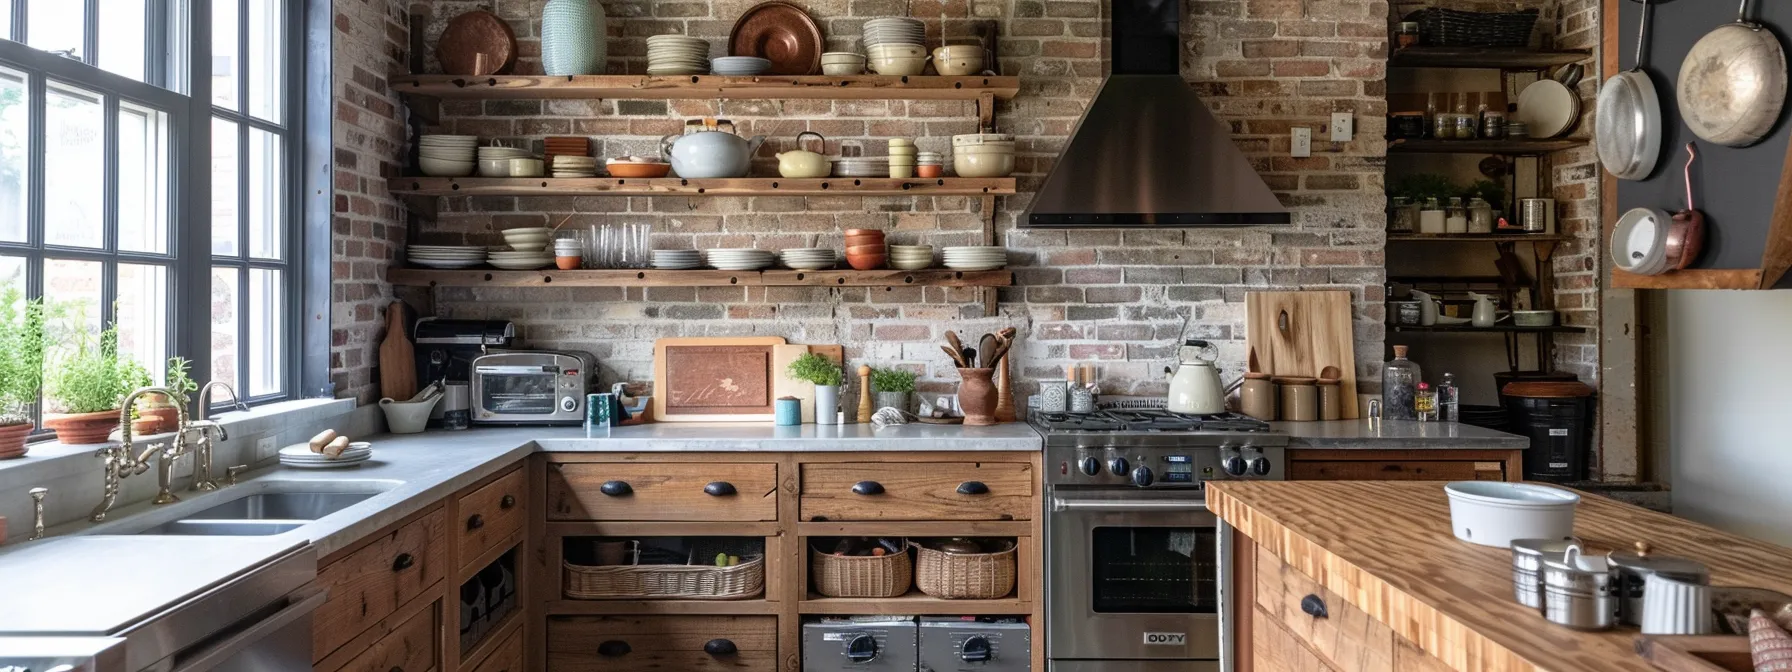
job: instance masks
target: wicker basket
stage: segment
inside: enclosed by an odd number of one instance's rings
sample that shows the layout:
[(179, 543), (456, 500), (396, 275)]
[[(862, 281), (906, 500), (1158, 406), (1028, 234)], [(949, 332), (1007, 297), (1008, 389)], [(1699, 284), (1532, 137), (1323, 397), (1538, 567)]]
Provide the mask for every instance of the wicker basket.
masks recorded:
[(1529, 45), (1532, 31), (1540, 12), (1535, 8), (1511, 12), (1474, 12), (1435, 7), (1430, 7), (1417, 12), (1422, 44), (1433, 46), (1462, 47), (1524, 47)]
[(566, 597), (573, 599), (601, 600), (612, 599), (657, 599), (736, 600), (759, 596), (764, 592), (765, 564), (763, 556), (757, 556), (732, 567), (693, 565), (638, 565), (584, 566), (567, 562), (563, 563)]
[(817, 593), (829, 597), (868, 598), (889, 598), (905, 595), (913, 584), (913, 555), (907, 552), (880, 556), (838, 556), (811, 548), (811, 579)]
[(912, 543), (919, 557), (916, 582), (921, 591), (933, 597), (945, 599), (996, 599), (1006, 597), (1014, 589), (1016, 578), (1016, 547), (1012, 545), (1007, 550), (991, 553), (967, 554), (948, 553)]

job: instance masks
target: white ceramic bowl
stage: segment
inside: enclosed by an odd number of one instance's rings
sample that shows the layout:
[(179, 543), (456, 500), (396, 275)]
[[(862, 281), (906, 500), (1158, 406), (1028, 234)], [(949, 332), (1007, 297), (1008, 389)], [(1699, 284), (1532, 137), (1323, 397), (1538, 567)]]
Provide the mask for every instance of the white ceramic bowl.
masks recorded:
[(1004, 177), (1013, 173), (1015, 160), (1013, 154), (967, 153), (955, 153), (953, 159), (954, 172), (960, 177), (979, 178)]
[(459, 177), (473, 175), (477, 164), (473, 161), (451, 161), (427, 158), (419, 158), (419, 168), (425, 175), (441, 177)]
[(867, 54), (870, 59), (874, 60), (882, 58), (901, 57), (919, 58), (928, 55), (926, 48), (919, 44), (880, 44), (872, 46), (867, 49)]
[(1450, 502), (1452, 532), (1458, 539), (1480, 545), (1507, 548), (1514, 539), (1558, 539), (1573, 536), (1575, 508), (1580, 500), (1578, 495), (1562, 489), (1529, 484), (1491, 481), (1459, 481), (1446, 484), (1444, 488)]
[(837, 64), (823, 63), (821, 68), (824, 75), (835, 76), (846, 76), (859, 75), (865, 73), (865, 67), (863, 63)]
[(505, 158), (499, 158), (497, 159), (480, 159), (478, 162), (478, 171), (479, 175), (489, 177), (508, 177), (512, 176), (511, 169), (511, 159)]
[(909, 76), (922, 74), (929, 59), (924, 57), (894, 57), (872, 58), (868, 61), (870, 68), (878, 74), (892, 76)]
[(939, 60), (935, 60), (935, 67), (941, 76), (966, 76), (978, 74), (984, 70), (984, 62), (982, 58), (959, 58)]
[(509, 175), (513, 177), (539, 177), (545, 175), (545, 165), (543, 160), (532, 158), (513, 158), (508, 160), (509, 164)]
[(441, 399), (441, 395), (434, 395), (424, 401), (410, 402), (401, 402), (388, 398), (380, 400), (379, 405), (386, 417), (389, 432), (396, 434), (413, 434), (422, 432), (425, 428), (432, 410)]

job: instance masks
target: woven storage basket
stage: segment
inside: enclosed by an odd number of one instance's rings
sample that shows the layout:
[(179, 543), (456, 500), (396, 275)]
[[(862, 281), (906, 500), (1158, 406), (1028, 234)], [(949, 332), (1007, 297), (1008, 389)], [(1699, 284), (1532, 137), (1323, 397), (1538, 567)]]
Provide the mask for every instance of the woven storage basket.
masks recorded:
[(1417, 11), (1422, 44), (1433, 46), (1466, 47), (1524, 47), (1529, 45), (1533, 27), (1539, 15), (1539, 10), (1535, 8), (1512, 12), (1474, 12), (1434, 7)]
[(956, 554), (927, 548), (918, 544), (912, 544), (918, 555), (916, 584), (922, 592), (937, 598), (948, 599), (996, 599), (1005, 597), (1013, 590), (1016, 579), (1016, 547), (1012, 545), (1006, 550), (994, 553)]
[(816, 592), (828, 597), (873, 598), (889, 598), (907, 594), (913, 582), (913, 555), (907, 552), (880, 556), (839, 556), (810, 549), (812, 581)]
[(721, 567), (697, 565), (635, 565), (587, 566), (564, 563), (565, 593), (568, 598), (593, 600), (616, 599), (673, 599), (728, 600), (746, 599), (762, 595), (764, 588), (764, 556), (756, 556), (733, 567)]

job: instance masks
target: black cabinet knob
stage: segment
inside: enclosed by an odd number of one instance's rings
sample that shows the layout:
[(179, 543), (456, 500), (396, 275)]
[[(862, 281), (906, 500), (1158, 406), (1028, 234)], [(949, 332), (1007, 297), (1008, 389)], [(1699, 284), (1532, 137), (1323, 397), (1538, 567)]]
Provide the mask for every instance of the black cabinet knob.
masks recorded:
[(414, 566), (414, 557), (409, 553), (400, 553), (394, 559), (392, 566), (392, 571), (399, 572)]
[(956, 492), (962, 495), (984, 495), (989, 493), (989, 489), (987, 485), (978, 481), (968, 481), (962, 483), (957, 487)]
[(506, 494), (500, 499), (500, 509), (507, 510), (513, 508), (517, 504), (515, 496)]
[(629, 654), (632, 650), (629, 644), (623, 641), (617, 640), (611, 640), (600, 643), (597, 649), (599, 655), (606, 657), (620, 657)]
[(731, 640), (719, 638), (710, 640), (704, 644), (704, 652), (709, 655), (714, 656), (731, 656), (738, 653), (738, 648)]
[(600, 492), (607, 496), (618, 497), (631, 495), (633, 491), (631, 486), (627, 482), (621, 481), (607, 481), (600, 486)]
[(484, 527), (485, 523), (481, 514), (474, 514), (468, 518), (466, 524), (467, 530), (471, 531), (478, 530)]
[(728, 496), (737, 494), (737, 489), (730, 483), (723, 481), (717, 481), (706, 484), (703, 490), (705, 494), (712, 496)]
[(1324, 600), (1317, 595), (1310, 594), (1302, 598), (1300, 606), (1303, 612), (1315, 618), (1326, 618), (1329, 616)]
[(855, 484), (852, 488), (854, 494), (869, 496), (882, 494), (886, 491), (881, 484), (875, 481), (862, 481)]

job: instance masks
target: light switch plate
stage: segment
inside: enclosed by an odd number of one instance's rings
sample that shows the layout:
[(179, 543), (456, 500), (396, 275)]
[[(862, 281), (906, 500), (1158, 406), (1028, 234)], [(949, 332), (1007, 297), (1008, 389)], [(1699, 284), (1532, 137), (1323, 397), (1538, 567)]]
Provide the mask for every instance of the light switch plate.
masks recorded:
[(1293, 127), (1291, 131), (1291, 156), (1295, 158), (1305, 158), (1311, 156), (1312, 129), (1305, 127)]
[(257, 438), (255, 445), (255, 451), (256, 461), (266, 460), (274, 457), (277, 452), (276, 441), (274, 436), (270, 435)]
[(1353, 115), (1349, 112), (1336, 112), (1332, 114), (1331, 129), (1331, 140), (1335, 142), (1348, 142), (1352, 140), (1354, 133)]

